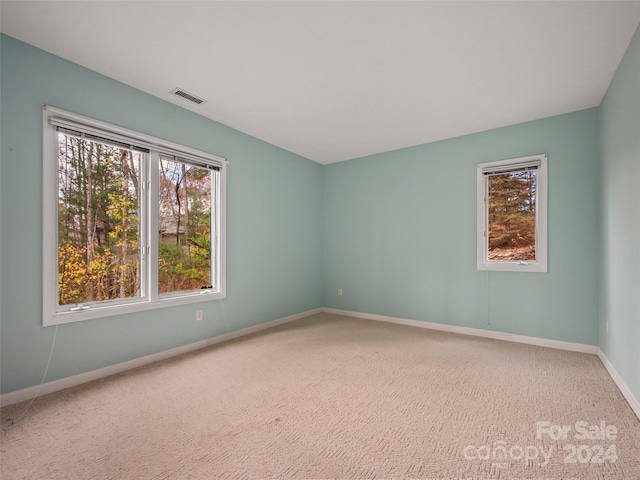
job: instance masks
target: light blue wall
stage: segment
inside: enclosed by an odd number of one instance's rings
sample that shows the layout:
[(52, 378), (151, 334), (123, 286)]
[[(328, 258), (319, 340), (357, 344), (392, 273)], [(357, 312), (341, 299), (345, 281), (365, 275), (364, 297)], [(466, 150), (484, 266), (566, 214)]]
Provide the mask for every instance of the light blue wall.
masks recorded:
[[(601, 311), (599, 330), (601, 348), (637, 399), (640, 401), (640, 27), (636, 33), (616, 73), (600, 108), (600, 139), (602, 166), (602, 231), (603, 273)], [(606, 332), (605, 321), (609, 319), (609, 333)]]
[[(223, 156), (230, 161), (228, 186), (228, 300), (60, 326), (48, 381), (99, 368), (321, 306), (582, 343), (600, 345), (634, 393), (640, 399), (640, 249), (640, 160), (640, 38), (637, 32), (601, 107), (324, 167), (17, 41), (1, 35), (1, 67), (0, 261), (0, 335), (1, 393), (39, 384), (51, 345), (53, 329), (41, 327), (41, 165), (42, 105), (46, 103)], [(549, 273), (477, 272), (475, 264), (475, 164), (537, 153), (549, 154)], [(194, 322), (195, 308), (205, 309), (205, 321)], [(610, 332), (606, 335), (603, 321), (610, 319)], [(343, 288), (344, 297), (337, 297), (337, 288)]]
[[(599, 198), (597, 109), (583, 111), (331, 165), (324, 169), (324, 305), (333, 308), (504, 332), (595, 345), (599, 342), (597, 329), (599, 274)], [(549, 185), (549, 268), (548, 273), (481, 272), (476, 270), (476, 164), (539, 153), (548, 153)], [(337, 297), (337, 288), (343, 288), (343, 297)], [(485, 325), (489, 314), (492, 326)]]
[[(321, 205), (322, 169), (319, 165), (8, 37), (1, 36), (1, 155), (0, 178), (2, 287), (0, 305), (1, 392), (5, 393), (40, 383), (55, 329), (42, 327), (41, 311), (42, 229), (42, 107), (45, 103), (226, 157), (230, 162), (228, 179), (227, 300), (63, 325), (59, 328), (48, 381), (117, 363), (321, 306)], [(195, 322), (196, 308), (204, 308), (205, 321)]]

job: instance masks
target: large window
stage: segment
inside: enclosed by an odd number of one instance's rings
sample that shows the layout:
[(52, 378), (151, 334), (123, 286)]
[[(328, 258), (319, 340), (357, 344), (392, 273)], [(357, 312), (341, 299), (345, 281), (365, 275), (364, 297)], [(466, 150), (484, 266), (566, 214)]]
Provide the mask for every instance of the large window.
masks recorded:
[(477, 268), (481, 270), (547, 272), (547, 266), (547, 187), (547, 158), (545, 154), (480, 164), (477, 170), (477, 201), (478, 207), (477, 222)]
[(43, 193), (44, 217), (44, 326), (166, 306), (225, 298), (224, 246), (226, 161), (219, 157), (47, 106), (44, 111)]

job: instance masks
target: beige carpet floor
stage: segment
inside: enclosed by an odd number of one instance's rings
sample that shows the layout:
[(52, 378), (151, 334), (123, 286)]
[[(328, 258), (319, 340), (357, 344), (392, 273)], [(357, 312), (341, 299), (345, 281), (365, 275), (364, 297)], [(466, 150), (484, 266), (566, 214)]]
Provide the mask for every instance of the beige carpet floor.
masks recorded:
[[(640, 423), (596, 356), (325, 314), (320, 314), (249, 336), (36, 399), (23, 417), (25, 402), (1, 409), (1, 480), (28, 479), (255, 479), (259, 478), (518, 479), (640, 479)], [(605, 438), (575, 438), (586, 431)]]

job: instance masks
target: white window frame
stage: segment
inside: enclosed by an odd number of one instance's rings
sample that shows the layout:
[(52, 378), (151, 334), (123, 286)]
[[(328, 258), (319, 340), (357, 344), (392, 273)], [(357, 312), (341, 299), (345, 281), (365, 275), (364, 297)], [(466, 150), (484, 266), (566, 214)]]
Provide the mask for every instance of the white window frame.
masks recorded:
[[(477, 269), (491, 271), (524, 272), (534, 272), (543, 273), (547, 272), (547, 253), (548, 249), (547, 226), (547, 185), (548, 181), (547, 154), (534, 155), (479, 164), (477, 166)], [(488, 261), (488, 233), (487, 172), (494, 171), (494, 172), (514, 170), (537, 164), (536, 185), (536, 219), (535, 223), (536, 237), (536, 261)]]
[[(226, 299), (226, 187), (227, 161), (223, 158), (182, 145), (137, 132), (54, 107), (45, 105), (43, 111), (43, 326), (48, 326), (180, 305)], [(145, 176), (140, 202), (140, 223), (141, 267), (144, 271), (140, 297), (93, 303), (89, 306), (58, 307), (58, 140), (56, 127), (52, 122), (78, 126), (85, 131), (107, 132), (111, 139), (149, 148), (148, 161), (141, 166), (141, 174)], [(215, 233), (212, 237), (212, 254), (216, 259), (211, 275), (215, 288), (196, 291), (175, 292), (158, 295), (158, 212), (159, 206), (158, 195), (159, 158), (161, 153), (180, 157), (202, 164), (216, 167), (219, 173), (216, 191), (215, 210), (212, 214), (212, 219), (215, 223)]]

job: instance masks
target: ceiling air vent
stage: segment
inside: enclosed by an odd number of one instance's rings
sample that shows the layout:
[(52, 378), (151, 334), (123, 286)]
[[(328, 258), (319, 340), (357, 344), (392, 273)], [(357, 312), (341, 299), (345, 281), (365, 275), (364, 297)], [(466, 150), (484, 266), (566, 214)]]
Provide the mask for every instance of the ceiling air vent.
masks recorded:
[(198, 97), (180, 88), (175, 88), (175, 89), (170, 92), (170, 93), (183, 98), (189, 101), (199, 105), (205, 102), (205, 100)]

